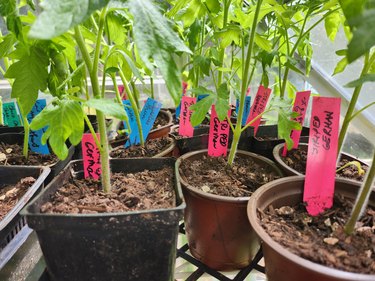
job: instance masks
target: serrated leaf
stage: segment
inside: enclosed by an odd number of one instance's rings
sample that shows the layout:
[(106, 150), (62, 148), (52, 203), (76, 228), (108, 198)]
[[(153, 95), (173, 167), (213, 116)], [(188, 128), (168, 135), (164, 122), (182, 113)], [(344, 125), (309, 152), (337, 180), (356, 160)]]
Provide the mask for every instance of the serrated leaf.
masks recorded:
[(337, 74), (343, 72), (348, 64), (348, 61), (346, 57), (345, 57), (341, 59), (337, 64), (332, 75), (332, 76)]
[(148, 69), (153, 69), (153, 64), (149, 61), (152, 57), (160, 70), (166, 83), (168, 90), (176, 105), (178, 105), (180, 101), (181, 87), (181, 74), (177, 67), (176, 63), (174, 62), (173, 53), (178, 52), (183, 52), (192, 53), (172, 29), (170, 25), (160, 13), (157, 7), (148, 0), (139, 1), (137, 0), (129, 0), (129, 8), (134, 17), (134, 36), (135, 42), (139, 47), (138, 51), (142, 60)]
[(178, 0), (180, 1), (176, 1), (175, 6), (174, 4), (173, 8), (166, 14), (171, 17), (175, 16), (178, 12), (187, 6), (192, 0)]
[(13, 45), (16, 41), (16, 39), (13, 34), (10, 33), (3, 37), (3, 41), (0, 44), (0, 58), (2, 58), (8, 54), (9, 54), (12, 49)]
[(78, 1), (74, 0), (46, 0), (41, 3), (43, 10), (32, 27), (29, 33), (29, 37), (40, 39), (50, 39), (62, 34), (82, 22), (87, 18), (95, 11), (105, 6), (110, 0), (82, 0)]
[(11, 14), (13, 14), (16, 10), (17, 4), (16, 0), (0, 0), (0, 15), (4, 17), (6, 17)]
[(30, 46), (29, 54), (25, 54), (21, 59), (10, 66), (4, 77), (7, 78), (11, 78), (15, 79), (12, 88), (11, 97), (14, 98), (19, 99), (19, 105), (22, 109), (25, 115), (28, 114), (38, 98), (38, 91), (46, 90), (48, 74), (47, 69), (49, 62), (48, 57), (45, 52), (45, 51), (35, 46)]
[(107, 22), (109, 34), (109, 38), (118, 45), (122, 45), (125, 41), (126, 35), (126, 29), (124, 28), (122, 20), (114, 13), (108, 13), (107, 16)]
[(254, 40), (257, 45), (262, 49), (269, 53), (273, 52), (272, 51), (272, 48), (271, 41), (268, 40), (264, 38), (258, 34), (256, 34)]
[(66, 100), (60, 100), (57, 104), (46, 107), (33, 119), (30, 125), (32, 130), (38, 130), (48, 125), (47, 131), (43, 134), (43, 140), (45, 143), (48, 139), (53, 152), (62, 160), (68, 156), (68, 149), (65, 143), (68, 138), (73, 145), (77, 145), (81, 141), (84, 130), (84, 114), (80, 104), (76, 101)]
[(325, 28), (327, 36), (331, 41), (335, 41), (334, 40), (341, 24), (341, 18), (339, 10), (328, 15), (325, 19)]
[(241, 35), (241, 30), (239, 26), (235, 25), (230, 25), (225, 28), (215, 33), (214, 37), (220, 39), (220, 46), (223, 50), (233, 42), (237, 45), (241, 44), (240, 43)]
[(278, 137), (285, 140), (287, 145), (288, 149), (291, 149), (293, 146), (293, 141), (290, 136), (291, 132), (294, 128), (296, 130), (300, 130), (303, 128), (302, 127), (298, 122), (291, 120), (290, 115), (287, 114), (282, 110), (279, 111), (278, 124)]
[(230, 108), (228, 99), (218, 98), (215, 104), (215, 106), (216, 112), (220, 121), (223, 121), (228, 115), (228, 111)]
[(204, 119), (207, 113), (210, 109), (215, 99), (215, 95), (208, 95), (208, 96), (202, 99), (194, 105), (190, 106), (190, 110), (194, 110), (191, 116), (191, 122), (192, 126), (198, 126)]
[(208, 76), (209, 76), (210, 72), (210, 68), (211, 62), (210, 58), (205, 57), (200, 55), (198, 55), (194, 57), (193, 60), (194, 65), (198, 66), (202, 72), (203, 73)]
[(127, 116), (125, 111), (123, 105), (120, 104), (116, 102), (112, 99), (102, 99), (92, 98), (85, 103), (85, 105), (91, 108), (95, 108), (97, 110), (102, 111), (104, 115), (114, 117), (120, 120), (127, 120)]
[(368, 82), (375, 82), (375, 74), (371, 74), (366, 74), (364, 75), (360, 78), (350, 82), (347, 84), (343, 86), (349, 88), (354, 88), (360, 86), (365, 83)]

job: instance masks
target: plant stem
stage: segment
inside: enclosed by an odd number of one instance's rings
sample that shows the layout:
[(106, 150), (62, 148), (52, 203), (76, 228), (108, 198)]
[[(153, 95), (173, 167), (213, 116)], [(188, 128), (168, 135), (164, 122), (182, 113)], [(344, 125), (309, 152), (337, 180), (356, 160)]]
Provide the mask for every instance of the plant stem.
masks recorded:
[[(228, 165), (232, 165), (235, 157), (240, 137), (242, 130), (241, 126), (241, 122), (244, 110), (244, 105), (246, 96), (246, 92), (248, 84), (250, 83), (249, 70), (251, 57), (254, 44), (254, 40), (255, 36), (257, 23), (260, 11), (262, 4), (262, 0), (258, 0), (253, 21), (252, 26), (248, 48), (247, 54), (246, 55), (246, 59), (245, 66), (242, 79), (240, 100), (239, 111), (237, 118), (237, 122), (235, 128), (233, 132), (233, 139), (228, 160)], [(242, 44), (243, 44), (242, 48), (244, 48), (244, 40), (242, 40)]]
[(367, 175), (363, 185), (360, 190), (352, 211), (352, 213), (346, 225), (345, 226), (345, 232), (349, 235), (353, 233), (355, 226), (355, 225), (359, 218), (361, 214), (363, 208), (364, 208), (372, 190), (372, 186), (374, 181), (375, 173), (375, 153), (374, 153), (371, 166), (367, 173)]
[(150, 82), (151, 94), (151, 98), (154, 99), (154, 80), (152, 76), (150, 76)]
[(92, 125), (92, 124), (86, 114), (84, 114), (84, 119), (88, 127), (91, 134), (92, 134), (97, 147), (98, 147), (99, 150), (101, 150), (101, 147), (99, 139), (98, 139), (95, 131)]
[[(27, 160), (28, 158), (28, 151), (29, 145), (28, 147), (29, 140), (29, 136), (30, 132), (29, 123), (27, 119), (27, 116), (25, 115), (23, 110), (21, 106), (19, 106), (20, 113), (24, 129), (24, 133), (23, 150), (23, 155)], [(17, 98), (17, 103), (20, 104), (18, 99)]]
[[(340, 131), (338, 143), (338, 155), (340, 154), (345, 138), (351, 119), (352, 120), (355, 107), (362, 89), (362, 84), (354, 88), (354, 90), (348, 107), (348, 108), (344, 118), (344, 120)], [(373, 53), (369, 59), (369, 54), (365, 54), (365, 60), (364, 65), (359, 78), (363, 77), (366, 73), (367, 74), (372, 64), (374, 63), (375, 59), (375, 53)]]
[(129, 87), (128, 82), (124, 74), (120, 68), (119, 70), (119, 74), (124, 86), (125, 90), (127, 94), (132, 107), (134, 112), (137, 124), (140, 140), (141, 147), (142, 146), (144, 146), (144, 138), (143, 133), (138, 106), (132, 92)]
[[(224, 0), (224, 6), (223, 25), (223, 29), (225, 29), (227, 25), (228, 19), (228, 14), (230, 5), (232, 0)], [(220, 49), (220, 54), (219, 61), (221, 62), (221, 66), (224, 67), (224, 63), (225, 49), (221, 50)], [(219, 71), (218, 74), (218, 80), (217, 84), (219, 87), (222, 83), (223, 75), (223, 71)]]
[(115, 74), (111, 74), (110, 76), (113, 82), (114, 87), (115, 91), (116, 99), (119, 104), (122, 104), (122, 100), (120, 92), (119, 92), (117, 83)]
[[(88, 52), (82, 35), (78, 26), (74, 28), (75, 32), (75, 37), (78, 46), (89, 71), (93, 94), (95, 98), (102, 98), (104, 93), (100, 93), (100, 87), (98, 77), (98, 68), (101, 45), (101, 40), (103, 33), (107, 8), (103, 8), (103, 9), (100, 15), (98, 32), (93, 61), (93, 63)], [(103, 191), (107, 193), (111, 191), (110, 178), (109, 151), (107, 135), (106, 131), (105, 118), (104, 114), (100, 110), (96, 110), (97, 119), (98, 123), (98, 127), (100, 138), (100, 147), (101, 165), (102, 173), (101, 178)]]

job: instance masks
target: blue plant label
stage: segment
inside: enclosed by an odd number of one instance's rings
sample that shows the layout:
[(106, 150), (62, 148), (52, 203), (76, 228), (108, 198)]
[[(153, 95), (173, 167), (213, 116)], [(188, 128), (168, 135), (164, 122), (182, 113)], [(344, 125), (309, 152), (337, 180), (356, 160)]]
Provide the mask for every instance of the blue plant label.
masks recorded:
[[(41, 141), (42, 140), (42, 136), (47, 129), (47, 126), (39, 130), (35, 131), (30, 130), (29, 141), (29, 149), (34, 152), (42, 154), (50, 154), (50, 152), (47, 144), (43, 145)], [(44, 99), (41, 99), (37, 100), (27, 117), (28, 123), (29, 121), (30, 124), (34, 117), (38, 115), (46, 106), (46, 100)]]
[(127, 114), (129, 122), (130, 128), (127, 128), (127, 126), (126, 122), (123, 122), (124, 126), (124, 128), (128, 130), (130, 129), (130, 135), (134, 138), (139, 137), (139, 133), (135, 115), (134, 111), (129, 100), (123, 100), (122, 103), (123, 101), (124, 108)]
[(203, 99), (207, 97), (208, 96), (210, 95), (207, 94), (203, 94), (205, 95), (198, 95), (197, 99), (197, 103), (198, 102)]
[(178, 120), (180, 116), (181, 110), (181, 100), (179, 104), (176, 108), (175, 115), (176, 120)]
[[(157, 101), (150, 98), (148, 98), (140, 114), (141, 123), (143, 134), (144, 140), (146, 140), (148, 135), (151, 130), (160, 110), (162, 105), (161, 103)], [(125, 145), (125, 147), (129, 147), (131, 145), (135, 145), (140, 143), (140, 139), (139, 134), (137, 137), (133, 137), (130, 135), (128, 140)]]
[(246, 96), (244, 107), (244, 111), (243, 113), (241, 125), (244, 126), (246, 125), (246, 122), (248, 117), (250, 113), (251, 103), (251, 96)]
[(236, 106), (235, 110), (237, 117), (238, 115), (240, 102), (239, 99), (236, 99)]
[(3, 103), (3, 111), (4, 125), (8, 125), (6, 126), (11, 127), (21, 126), (21, 122), (17, 111), (16, 104), (13, 102), (9, 102), (7, 103)]

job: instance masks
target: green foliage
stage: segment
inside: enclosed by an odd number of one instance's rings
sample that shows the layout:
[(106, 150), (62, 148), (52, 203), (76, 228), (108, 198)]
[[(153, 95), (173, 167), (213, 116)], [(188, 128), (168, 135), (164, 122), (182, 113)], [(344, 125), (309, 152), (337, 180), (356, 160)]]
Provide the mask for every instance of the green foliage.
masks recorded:
[(68, 155), (68, 149), (66, 143), (67, 139), (69, 139), (70, 143), (77, 146), (81, 140), (84, 129), (84, 114), (81, 106), (78, 101), (64, 100), (59, 100), (51, 105), (43, 109), (33, 120), (30, 125), (31, 130), (37, 130), (47, 126), (49, 127), (44, 134), (42, 139), (45, 144), (48, 138), (48, 140), (53, 152), (61, 159), (65, 159)]
[(350, 82), (345, 85), (344, 87), (350, 88), (354, 88), (360, 86), (365, 83), (368, 82), (375, 82), (375, 74), (373, 73), (368, 73), (370, 74), (365, 74), (360, 77), (360, 78)]
[(8, 16), (12, 14), (16, 11), (16, 7), (17, 3), (16, 0), (0, 0), (0, 16), (4, 16), (4, 17)]
[(19, 105), (24, 113), (27, 114), (32, 108), (38, 97), (38, 91), (44, 91), (47, 87), (47, 83), (48, 73), (47, 68), (49, 64), (48, 56), (44, 49), (36, 45), (32, 45), (29, 49), (18, 61), (11, 65), (5, 74), (5, 78), (10, 78), (15, 79), (12, 88), (11, 97), (19, 99)]
[(139, 52), (141, 57), (147, 68), (153, 69), (153, 65), (150, 59), (152, 58), (160, 70), (166, 82), (168, 90), (176, 105), (179, 103), (181, 91), (181, 76), (173, 57), (173, 53), (178, 52), (183, 52), (192, 53), (184, 44), (180, 38), (174, 33), (166, 19), (162, 16), (154, 5), (153, 6), (149, 0), (140, 1), (134, 0), (129, 0), (129, 8), (134, 17), (134, 38), (135, 42), (139, 47)]
[(197, 126), (202, 123), (202, 122), (211, 108), (211, 107), (214, 102), (216, 98), (215, 94), (211, 91), (203, 87), (199, 87), (191, 90), (196, 94), (199, 95), (208, 95), (195, 104), (191, 106), (190, 105), (190, 110), (194, 110), (193, 111), (191, 118), (191, 122), (192, 126)]
[(110, 1), (108, 0), (82, 0), (78, 1), (74, 0), (66, 0), (62, 1), (58, 0), (46, 0), (42, 2), (43, 12), (38, 17), (35, 23), (32, 27), (29, 34), (30, 38), (49, 39), (60, 35), (82, 22), (91, 15), (94, 11), (103, 7)]
[(93, 98), (84, 103), (87, 106), (93, 108), (102, 112), (107, 116), (111, 116), (117, 118), (121, 120), (127, 120), (127, 116), (124, 109), (123, 105), (118, 103), (111, 99), (105, 99)]

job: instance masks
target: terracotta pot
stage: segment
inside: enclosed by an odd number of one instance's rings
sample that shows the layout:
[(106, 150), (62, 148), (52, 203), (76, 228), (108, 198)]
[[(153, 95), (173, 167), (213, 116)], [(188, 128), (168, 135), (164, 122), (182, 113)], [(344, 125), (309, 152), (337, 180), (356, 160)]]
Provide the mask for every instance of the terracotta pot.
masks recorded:
[[(298, 176), (305, 175), (288, 166), (283, 160), (282, 161), (281, 154), (283, 150), (284, 144), (279, 144), (275, 146), (273, 150), (273, 154), (275, 161), (285, 175), (289, 176), (300, 175)], [(355, 157), (345, 153), (341, 153), (340, 158), (341, 159), (346, 159), (350, 161), (357, 161), (361, 163), (362, 165), (366, 165), (367, 167), (367, 164), (355, 158)], [(300, 143), (302, 144), (299, 144), (298, 149), (302, 149), (306, 151), (307, 151), (308, 145), (304, 143)], [(350, 179), (346, 179), (353, 182), (358, 182), (358, 181)]]
[[(235, 198), (215, 195), (203, 192), (193, 187), (180, 176), (179, 168), (183, 160), (188, 159), (190, 160), (202, 158), (203, 155), (207, 155), (207, 150), (200, 150), (185, 154), (179, 158), (176, 163), (176, 169), (177, 177), (180, 181), (187, 206), (185, 210), (185, 228), (190, 250), (193, 256), (208, 266), (216, 270), (232, 270), (246, 267), (252, 260), (259, 249), (260, 245), (253, 230), (251, 228), (246, 215), (246, 208), (249, 197), (239, 197)], [(281, 172), (273, 162), (268, 159), (246, 151), (237, 151), (239, 155), (250, 157), (255, 161), (259, 163), (263, 163), (272, 167), (276, 174), (282, 175)]]
[[(263, 211), (271, 205), (275, 208), (287, 205), (294, 205), (302, 201), (304, 181), (304, 176), (295, 176), (276, 180), (260, 187), (252, 196), (249, 201), (247, 209), (249, 220), (252, 227), (258, 236), (262, 241), (262, 248), (265, 262), (267, 279), (269, 281), (366, 281), (375, 281), (375, 275), (369, 275), (346, 272), (317, 264), (302, 258), (292, 253), (276, 242), (267, 234), (260, 224), (257, 215), (258, 210)], [(336, 179), (335, 192), (343, 195), (354, 200), (360, 187), (360, 183), (354, 183), (350, 181), (342, 179)], [(375, 207), (375, 192), (372, 192), (370, 198), (370, 204)]]

